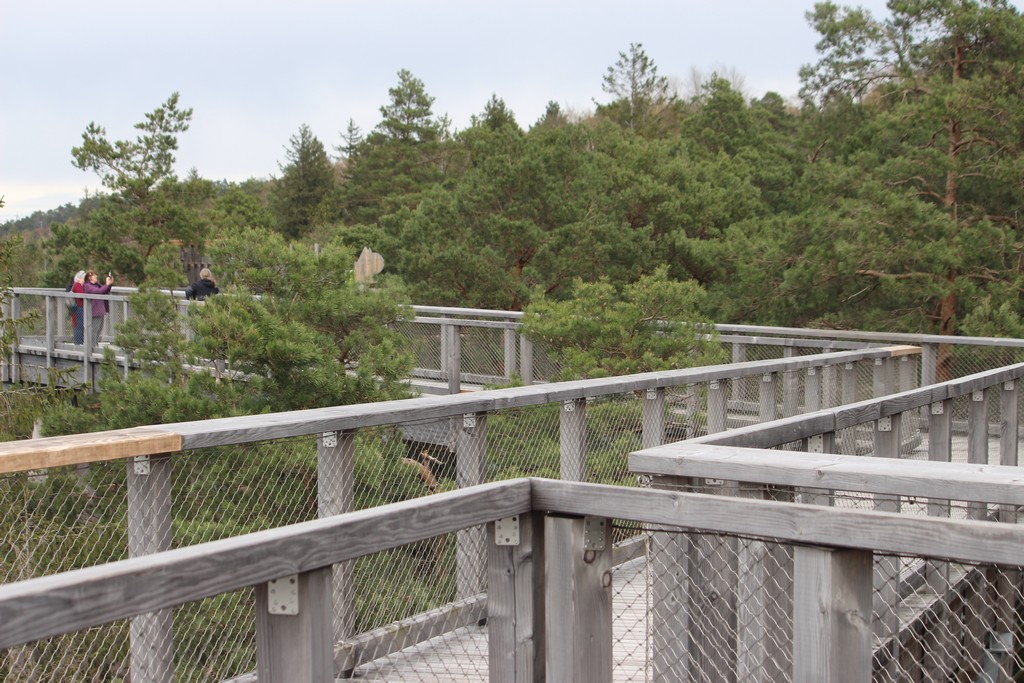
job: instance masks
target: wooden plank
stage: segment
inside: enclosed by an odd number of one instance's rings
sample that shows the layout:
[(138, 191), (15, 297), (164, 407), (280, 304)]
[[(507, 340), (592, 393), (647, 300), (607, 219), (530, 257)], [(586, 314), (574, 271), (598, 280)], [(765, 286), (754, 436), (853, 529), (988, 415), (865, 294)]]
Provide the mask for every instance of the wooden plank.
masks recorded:
[(530, 480), (510, 480), (403, 502), (173, 550), (161, 553), (0, 586), (0, 649), (6, 647), (154, 611), (352, 559), (530, 510)]
[[(550, 516), (545, 517), (545, 571), (547, 662), (546, 680), (612, 683), (612, 647), (611, 520), (602, 517), (589, 519)], [(604, 524), (603, 543), (588, 545), (588, 524)]]
[[(789, 371), (887, 354), (886, 349), (808, 356), (790, 359), (748, 362), (737, 366), (727, 365), (640, 374), (622, 377), (518, 387), (446, 396), (432, 396), (384, 402), (171, 424), (40, 440), (0, 443), (0, 473), (5, 473), (141, 455), (355, 429), (414, 420), (441, 419), (467, 413), (485, 413), (513, 407), (524, 407), (689, 384), (698, 384), (746, 376), (758, 376), (766, 372)], [(154, 440), (148, 444), (143, 440), (147, 437)]]
[(619, 377), (525, 386), (440, 397), (435, 396), (350, 406), (344, 406), (197, 422), (168, 424), (162, 427), (182, 434), (184, 448), (196, 448), (304, 435), (313, 433), (391, 424), (402, 421), (438, 419), (471, 412), (492, 412), (506, 408), (523, 407), (689, 384), (697, 384), (746, 376), (757, 376), (770, 371), (785, 371), (889, 355), (885, 348), (860, 351), (819, 354), (791, 359), (761, 361), (646, 373)]
[(260, 683), (332, 683), (335, 679), (332, 646), (331, 581), (330, 566), (281, 579), (277, 585), (294, 585), (297, 593), (293, 612), (283, 613), (275, 612), (276, 605), (267, 584), (256, 586), (256, 627), (257, 667)]
[(641, 405), (641, 442), (644, 447), (651, 447), (664, 444), (665, 426), (665, 392), (663, 388), (648, 390), (642, 394)]
[[(317, 488), (318, 518), (324, 518), (353, 511), (355, 507), (355, 432), (326, 432), (317, 439)], [(337, 564), (333, 567), (332, 592), (334, 631), (334, 641), (339, 642), (353, 635), (355, 628), (355, 596), (354, 563), (350, 561)]]
[(182, 436), (162, 426), (152, 426), (66, 436), (44, 438), (0, 443), (0, 474), (94, 462), (99, 462), (153, 454), (178, 452), (182, 450)]
[(877, 457), (803, 453), (693, 444), (688, 441), (633, 452), (629, 457), (630, 470), (638, 473), (673, 476), (710, 478), (778, 485), (912, 496), (1024, 505), (1024, 473), (1017, 467), (911, 460), (894, 460)]
[(338, 672), (349, 672), (361, 665), (387, 656), (466, 626), (479, 624), (488, 614), (488, 599), (486, 595), (477, 595), (391, 623), (383, 627), (366, 632), (341, 642), (335, 646), (335, 667)]
[(545, 562), (544, 539), (544, 516), (538, 513), (519, 515), (519, 542), (515, 545), (498, 545), (495, 541), (493, 524), (488, 527), (490, 559), (487, 605), (487, 615), (490, 682), (495, 683), (533, 683), (545, 680), (544, 665), (546, 654), (545, 641), (544, 568)]
[(937, 519), (878, 512), (831, 508), (795, 503), (745, 500), (728, 497), (591, 484), (580, 484), (541, 479), (531, 479), (534, 508), (579, 515), (607, 515), (613, 518), (635, 520), (655, 524), (680, 525), (709, 532), (764, 537), (783, 542), (807, 543), (815, 545), (869, 549), (884, 553), (899, 553), (945, 557), (953, 561), (1024, 565), (1024, 527), (987, 522)]
[[(468, 414), (452, 420), (459, 420), (454, 427), (456, 435), (456, 483), (460, 489), (482, 484), (486, 481), (487, 414)], [(478, 526), (456, 532), (456, 597), (461, 599), (485, 591), (487, 567), (487, 546), (484, 527)]]
[(838, 550), (798, 546), (794, 551), (795, 579), (794, 612), (793, 682), (798, 683), (819, 683), (826, 680), (841, 683), (866, 683), (871, 680), (872, 638), (871, 624), (872, 556), (869, 550)]
[[(171, 504), (172, 470), (171, 455), (162, 455), (157, 457), (141, 456), (134, 462), (127, 462), (128, 543), (129, 557), (139, 557), (167, 550), (171, 547), (172, 533)], [(132, 680), (170, 683), (173, 679), (173, 613), (169, 608), (157, 612), (138, 616), (132, 619), (130, 627), (130, 667)]]
[(559, 441), (560, 447), (560, 478), (569, 481), (584, 481), (586, 470), (586, 448), (587, 430), (586, 401), (579, 399), (563, 402), (560, 413)]

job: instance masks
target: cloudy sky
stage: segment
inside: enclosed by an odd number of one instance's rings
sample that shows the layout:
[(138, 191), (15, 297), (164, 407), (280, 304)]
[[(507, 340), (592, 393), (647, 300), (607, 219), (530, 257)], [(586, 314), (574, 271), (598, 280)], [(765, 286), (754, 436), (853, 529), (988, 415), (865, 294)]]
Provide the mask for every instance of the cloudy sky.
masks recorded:
[[(177, 90), (182, 106), (194, 109), (191, 129), (180, 136), (176, 170), (181, 177), (194, 167), (201, 177), (234, 181), (278, 175), (288, 140), (306, 123), (331, 152), (351, 118), (366, 134), (377, 124), (400, 69), (407, 69), (423, 82), (438, 114), (447, 114), (456, 129), (465, 128), (493, 94), (503, 99), (525, 128), (537, 121), (549, 100), (580, 113), (607, 99), (601, 89), (602, 75), (632, 43), (640, 43), (663, 75), (687, 84), (693, 71), (707, 75), (713, 71), (741, 77), (744, 91), (755, 98), (773, 90), (787, 97), (797, 94), (799, 66), (814, 61), (816, 38), (804, 18), (814, 0), (504, 0), (174, 0), (8, 0), (0, 13), (0, 71), (3, 75), (0, 114), (0, 194), (6, 198), (0, 222), (72, 202), (103, 188), (94, 174), (73, 168), (70, 155), (90, 121), (104, 126), (112, 139), (135, 138), (134, 125)], [(884, 0), (861, 0), (857, 3), (884, 17)]]

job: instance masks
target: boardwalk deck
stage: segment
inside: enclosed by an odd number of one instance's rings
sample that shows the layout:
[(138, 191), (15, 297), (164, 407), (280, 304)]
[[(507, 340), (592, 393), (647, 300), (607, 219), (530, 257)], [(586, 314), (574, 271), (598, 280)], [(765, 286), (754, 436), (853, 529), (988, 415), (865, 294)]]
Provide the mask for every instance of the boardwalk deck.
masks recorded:
[[(391, 683), (415, 681), (423, 683), (477, 683), (488, 680), (488, 646), (486, 626), (465, 627), (356, 668), (352, 673), (352, 680)], [(649, 660), (646, 622), (648, 611), (646, 559), (641, 557), (616, 567), (613, 577), (613, 681), (623, 683), (649, 680), (648, 666)]]

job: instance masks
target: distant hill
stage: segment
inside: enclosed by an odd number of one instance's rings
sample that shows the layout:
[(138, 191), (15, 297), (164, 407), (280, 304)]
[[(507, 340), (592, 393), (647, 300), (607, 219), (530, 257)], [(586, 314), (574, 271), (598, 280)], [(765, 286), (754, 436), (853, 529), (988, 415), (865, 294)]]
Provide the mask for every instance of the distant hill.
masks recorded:
[(37, 211), (27, 217), (8, 221), (0, 224), (0, 237), (18, 233), (38, 233), (47, 230), (52, 223), (65, 223), (78, 215), (82, 206), (68, 203), (56, 208), (45, 211)]

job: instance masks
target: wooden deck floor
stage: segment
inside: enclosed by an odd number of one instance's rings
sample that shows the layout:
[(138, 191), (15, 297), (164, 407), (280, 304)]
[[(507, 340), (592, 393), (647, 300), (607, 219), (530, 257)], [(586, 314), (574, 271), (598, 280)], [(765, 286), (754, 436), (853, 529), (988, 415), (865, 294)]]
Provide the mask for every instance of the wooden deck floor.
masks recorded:
[[(350, 680), (396, 683), (414, 681), (424, 683), (476, 683), (488, 680), (488, 647), (486, 626), (474, 626), (460, 629), (357, 668)], [(613, 599), (613, 680), (617, 683), (648, 681), (647, 670), (648, 659), (646, 622), (648, 613), (646, 558), (640, 557), (616, 568), (613, 577), (614, 594)]]

